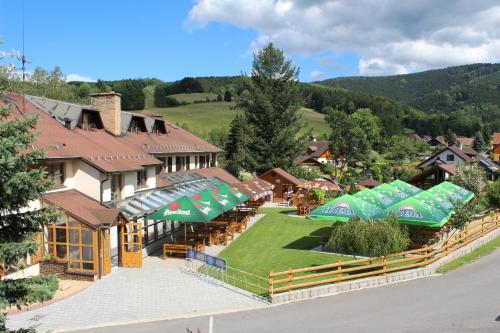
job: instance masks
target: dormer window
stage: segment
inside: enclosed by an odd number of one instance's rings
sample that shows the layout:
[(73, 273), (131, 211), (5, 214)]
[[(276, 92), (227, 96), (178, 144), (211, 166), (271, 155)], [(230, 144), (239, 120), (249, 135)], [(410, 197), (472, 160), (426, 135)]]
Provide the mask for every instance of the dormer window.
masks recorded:
[(85, 131), (90, 131), (93, 129), (100, 128), (98, 129), (103, 128), (103, 126), (99, 116), (98, 112), (87, 110), (82, 110), (82, 111), (78, 127)]
[(166, 129), (165, 124), (164, 122), (159, 120), (155, 120), (152, 127), (152, 134), (158, 135), (167, 133)]
[(144, 119), (139, 117), (132, 117), (129, 127), (129, 132), (135, 133), (146, 132), (146, 128), (145, 126)]

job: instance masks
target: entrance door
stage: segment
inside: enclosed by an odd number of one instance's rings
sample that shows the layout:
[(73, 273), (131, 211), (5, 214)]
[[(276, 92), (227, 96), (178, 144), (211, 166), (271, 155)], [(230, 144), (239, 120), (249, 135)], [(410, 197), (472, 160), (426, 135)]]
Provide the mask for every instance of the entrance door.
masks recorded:
[(135, 222), (129, 222), (121, 227), (121, 251), (122, 265), (123, 267), (140, 268), (142, 265), (142, 224)]
[(102, 229), (101, 232), (101, 238), (102, 242), (101, 247), (102, 269), (102, 274), (103, 276), (109, 274), (111, 271), (111, 255), (110, 234), (110, 229)]

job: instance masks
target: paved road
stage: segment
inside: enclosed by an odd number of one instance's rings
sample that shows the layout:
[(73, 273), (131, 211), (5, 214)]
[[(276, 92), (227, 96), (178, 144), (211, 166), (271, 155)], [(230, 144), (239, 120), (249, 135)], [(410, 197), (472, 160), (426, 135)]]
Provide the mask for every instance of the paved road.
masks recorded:
[[(448, 274), (405, 282), (383, 287), (362, 290), (339, 295), (257, 310), (214, 316), (214, 333), (255, 332), (301, 332), (481, 332), (500, 332), (500, 249), (488, 256)], [(85, 331), (80, 333), (138, 332), (145, 333), (186, 332), (186, 327), (196, 333), (198, 328), (204, 333), (208, 332), (208, 317), (166, 321), (117, 327), (111, 327)]]

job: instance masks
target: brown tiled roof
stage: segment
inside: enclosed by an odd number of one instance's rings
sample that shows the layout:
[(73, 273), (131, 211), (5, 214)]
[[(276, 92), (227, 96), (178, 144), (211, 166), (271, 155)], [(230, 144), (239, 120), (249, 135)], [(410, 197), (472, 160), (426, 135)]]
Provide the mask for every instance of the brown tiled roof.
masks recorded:
[(362, 181), (357, 185), (367, 187), (369, 188), (377, 186), (381, 183), (372, 178), (368, 178)]
[(269, 173), (273, 172), (290, 182), (292, 184), (296, 186), (298, 186), (303, 183), (302, 181), (298, 179), (294, 176), (290, 174), (284, 170), (280, 168), (274, 168), (267, 171), (258, 177), (260, 178)]
[(230, 184), (240, 183), (240, 181), (235, 177), (231, 174), (225, 170), (219, 167), (212, 167), (208, 168), (205, 168), (194, 170), (198, 173), (207, 178), (215, 177), (220, 179), (226, 183), (232, 185)]
[(94, 227), (101, 226), (109, 227), (118, 222), (117, 218), (119, 217), (124, 218), (119, 209), (113, 208), (108, 208), (102, 205), (97, 201), (75, 190), (69, 190), (65, 191), (55, 192), (42, 195), (42, 200), (46, 202), (54, 205), (78, 219)]
[(439, 164), (441, 165), (437, 165), (437, 167), (443, 170), (449, 174), (451, 175), (455, 175), (456, 174), (457, 166), (456, 164)]
[(163, 116), (153, 111), (149, 110), (145, 110), (139, 114), (141, 114), (141, 115), (157, 118), (163, 118)]
[[(205, 178), (218, 178), (224, 182), (229, 185), (240, 183), (240, 181), (228, 172), (220, 167), (210, 167), (206, 168), (187, 170), (167, 173), (162, 171), (157, 177), (157, 183), (157, 187), (166, 187), (172, 185), (169, 181), (164, 178), (166, 177), (187, 174), (191, 174), (195, 173)], [(160, 180), (160, 183), (158, 183), (158, 180)]]
[(310, 141), (308, 144), (308, 148), (311, 152), (309, 156), (315, 158), (319, 158), (323, 153), (329, 149), (331, 142), (326, 140), (322, 140), (324, 141)]
[(129, 133), (122, 139), (131, 145), (132, 145), (148, 153), (153, 154), (184, 153), (213, 153), (222, 152), (222, 150), (185, 130), (176, 126), (167, 125), (169, 133), (160, 135), (156, 135), (151, 133)]
[(318, 179), (318, 180), (307, 181), (300, 185), (300, 187), (303, 187), (309, 189), (321, 189), (331, 191), (339, 191), (340, 189), (338, 185), (326, 180), (322, 180)]
[(457, 142), (458, 142), (464, 146), (472, 146), (474, 142), (474, 138), (462, 137), (457, 137)]
[(90, 131), (85, 131), (79, 128), (75, 128), (72, 130), (66, 128), (28, 100), (25, 101), (25, 108), (24, 113), (21, 113), (22, 96), (15, 94), (7, 94), (12, 98), (14, 106), (11, 111), (11, 116), (16, 117), (22, 117), (28, 115), (33, 115), (38, 117), (37, 125), (35, 129), (36, 137), (32, 145), (33, 149), (45, 149), (45, 158), (79, 158), (106, 172), (113, 172), (131, 170), (139, 170), (144, 168), (144, 166), (161, 164), (161, 162), (149, 154), (138, 148), (128, 143), (121, 138), (113, 136), (103, 129), (94, 129)]
[(232, 186), (242, 192), (250, 196), (253, 201), (267, 195), (271, 195), (272, 193), (273, 185), (269, 183), (262, 179), (256, 178), (255, 179), (249, 180), (242, 182), (233, 184)]
[(500, 132), (496, 132), (498, 133), (494, 133), (492, 141), (493, 145), (500, 145)]

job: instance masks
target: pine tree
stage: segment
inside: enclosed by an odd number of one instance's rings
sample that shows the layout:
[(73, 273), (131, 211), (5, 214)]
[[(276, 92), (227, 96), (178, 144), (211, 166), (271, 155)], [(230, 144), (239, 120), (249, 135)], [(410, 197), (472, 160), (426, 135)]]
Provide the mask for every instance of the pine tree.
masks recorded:
[(254, 162), (252, 159), (252, 155), (250, 151), (250, 144), (252, 140), (252, 136), (251, 127), (250, 129), (244, 115), (240, 113), (238, 113), (231, 123), (230, 131), (225, 148), (226, 169), (236, 177), (239, 177), (242, 170), (250, 170), (254, 169)]
[(478, 152), (482, 152), (486, 149), (486, 145), (483, 138), (482, 134), (478, 130), (474, 136), (474, 138), (473, 149), (477, 151)]
[[(36, 253), (39, 245), (33, 238), (41, 231), (43, 226), (56, 219), (57, 215), (54, 209), (48, 207), (38, 210), (26, 210), (32, 200), (38, 200), (41, 194), (50, 188), (51, 184), (44, 169), (31, 167), (43, 156), (42, 151), (31, 150), (31, 144), (34, 139), (37, 118), (32, 116), (16, 117), (10, 116), (11, 106), (8, 99), (4, 97), (3, 92), (0, 86), (0, 232), (0, 275), (7, 270), (15, 268), (30, 254)], [(42, 281), (51, 280), (43, 277), (0, 281), (0, 311), (11, 305), (20, 306), (34, 302), (50, 299), (54, 291), (54, 278), (48, 285)], [(0, 331), (6, 331), (5, 325), (5, 317), (0, 314)]]
[(302, 125), (299, 112), (303, 102), (299, 89), (298, 77), (299, 71), (290, 60), (286, 59), (282, 51), (270, 44), (254, 55), (252, 77), (244, 77), (243, 81), (248, 94), (239, 100), (238, 105), (244, 112), (249, 125), (254, 129), (254, 135), (250, 150), (252, 158), (256, 162), (254, 171), (259, 173), (274, 167), (288, 168), (292, 165), (294, 158), (301, 154), (304, 146), (305, 139), (297, 137)]

